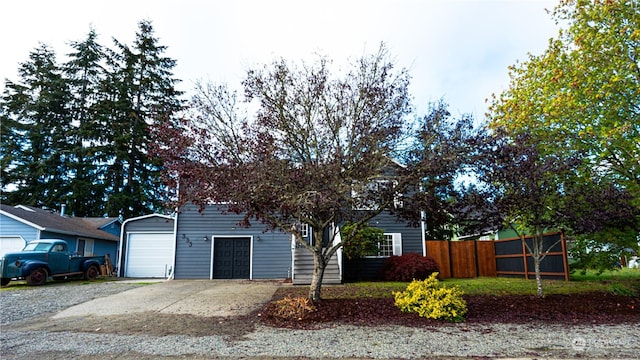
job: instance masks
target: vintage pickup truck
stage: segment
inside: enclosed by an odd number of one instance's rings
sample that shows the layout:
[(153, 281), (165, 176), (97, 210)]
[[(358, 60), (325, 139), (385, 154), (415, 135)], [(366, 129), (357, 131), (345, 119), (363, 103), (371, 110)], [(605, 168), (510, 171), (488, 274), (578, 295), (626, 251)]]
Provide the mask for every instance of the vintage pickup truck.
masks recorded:
[(69, 252), (67, 243), (63, 240), (55, 239), (43, 239), (29, 242), (21, 252), (6, 253), (0, 260), (0, 275), (1, 285), (5, 286), (13, 279), (25, 279), (28, 285), (43, 285), (49, 277), (56, 279), (63, 279), (69, 277), (82, 276), (91, 281), (100, 275), (100, 268), (105, 262), (105, 256), (94, 256), (90, 257), (76, 256)]

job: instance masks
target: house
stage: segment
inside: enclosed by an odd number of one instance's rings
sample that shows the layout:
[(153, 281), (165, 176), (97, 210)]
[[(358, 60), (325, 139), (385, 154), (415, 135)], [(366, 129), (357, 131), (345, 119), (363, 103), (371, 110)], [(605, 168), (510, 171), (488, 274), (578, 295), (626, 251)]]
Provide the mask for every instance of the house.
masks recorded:
[[(196, 205), (189, 204), (181, 207), (174, 217), (155, 214), (126, 220), (123, 225), (118, 263), (119, 275), (127, 277), (162, 277), (180, 279), (292, 279), (294, 284), (310, 284), (313, 265), (312, 256), (309, 251), (297, 245), (291, 234), (279, 231), (267, 231), (259, 222), (248, 228), (237, 226), (244, 216), (232, 213), (223, 214), (219, 206), (211, 205), (201, 209)], [(377, 216), (370, 221), (370, 225), (384, 229), (384, 234), (378, 254), (352, 261), (344, 258), (339, 251), (325, 270), (324, 283), (339, 283), (346, 281), (375, 279), (385, 259), (392, 255), (413, 252), (424, 254), (424, 243), (421, 229), (407, 226), (404, 222), (398, 222), (394, 216), (385, 213)], [(303, 226), (303, 238), (310, 240), (311, 230)]]
[(265, 231), (264, 225), (256, 224), (248, 228), (236, 225), (242, 220), (242, 215), (232, 214), (222, 214), (218, 206), (214, 205), (201, 209), (195, 205), (186, 205), (181, 208), (176, 217), (176, 249), (174, 278), (179, 279), (193, 278), (208, 279), (283, 279), (291, 277), (292, 266), (291, 253), (291, 234), (275, 231)]
[(28, 241), (49, 238), (55, 238), (65, 240), (68, 244), (70, 250), (80, 255), (109, 255), (112, 259), (117, 256), (118, 244), (121, 223), (118, 218), (91, 218), (69, 217), (64, 214), (64, 209), (60, 212), (23, 205), (11, 206), (0, 203), (0, 254), (21, 250)]

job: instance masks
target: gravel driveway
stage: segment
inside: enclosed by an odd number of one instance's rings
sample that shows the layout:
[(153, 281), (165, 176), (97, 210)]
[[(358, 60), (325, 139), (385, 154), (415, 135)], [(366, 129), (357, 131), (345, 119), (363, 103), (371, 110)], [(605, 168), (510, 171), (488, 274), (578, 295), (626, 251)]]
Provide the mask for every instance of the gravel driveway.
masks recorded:
[[(0, 291), (0, 304), (2, 313), (0, 339), (0, 359), (185, 359), (200, 359), (219, 358), (227, 359), (320, 358), (397, 358), (515, 357), (524, 358), (552, 357), (561, 358), (612, 358), (637, 359), (640, 352), (640, 324), (579, 326), (527, 324), (490, 324), (482, 325), (448, 324), (429, 329), (390, 326), (370, 328), (350, 326), (337, 326), (316, 330), (290, 330), (261, 326), (256, 315), (249, 312), (252, 289), (260, 286), (260, 282), (226, 282), (235, 288), (233, 295), (236, 300), (214, 308), (212, 299), (217, 295), (206, 286), (195, 292), (199, 298), (186, 294), (178, 281), (156, 284), (145, 284), (114, 281), (89, 283), (76, 282)], [(144, 302), (154, 298), (163, 304), (150, 310), (141, 306), (137, 299)], [(188, 332), (196, 326), (207, 332)], [(222, 307), (231, 312), (220, 316)], [(104, 309), (119, 309), (115, 314)], [(203, 282), (213, 285), (217, 282)]]

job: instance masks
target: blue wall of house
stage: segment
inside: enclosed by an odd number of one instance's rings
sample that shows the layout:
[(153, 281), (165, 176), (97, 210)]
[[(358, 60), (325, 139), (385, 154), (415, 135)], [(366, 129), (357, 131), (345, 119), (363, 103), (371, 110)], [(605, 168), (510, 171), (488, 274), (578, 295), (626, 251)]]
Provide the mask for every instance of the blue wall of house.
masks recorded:
[[(28, 242), (38, 239), (61, 239), (67, 241), (69, 252), (76, 252), (77, 246), (77, 236), (73, 235), (63, 234), (56, 232), (45, 230), (41, 232), (37, 229), (4, 215), (0, 215), (0, 234), (4, 236), (20, 236)], [(94, 255), (101, 255), (110, 254), (112, 260), (116, 254), (118, 244), (117, 241), (104, 240), (98, 239), (94, 239)]]
[(38, 230), (35, 228), (4, 215), (0, 215), (0, 234), (3, 236), (21, 236), (27, 242), (31, 241), (36, 239), (38, 235)]
[(119, 221), (115, 221), (99, 228), (102, 230), (106, 232), (116, 236), (116, 237), (120, 237), (121, 228), (121, 224)]
[[(117, 241), (113, 241), (86, 237), (80, 237), (83, 239), (93, 240), (94, 245), (93, 252), (94, 257), (109, 254), (112, 260), (112, 262), (117, 253), (118, 243)], [(78, 238), (76, 235), (69, 235), (44, 230), (41, 233), (40, 239), (60, 239), (67, 242), (69, 251), (73, 253), (77, 252)]]
[(60, 239), (66, 241), (68, 248), (69, 252), (75, 253), (77, 249), (77, 236), (71, 235), (62, 234), (45, 230), (41, 232), (40, 239)]
[(98, 240), (94, 240), (94, 255), (98, 256), (99, 255), (104, 255), (108, 254), (112, 262), (117, 258), (118, 243), (114, 241)]
[[(185, 205), (180, 211), (177, 217), (176, 240), (175, 279), (210, 279), (212, 264), (212, 250), (213, 244), (212, 237), (247, 237), (251, 239), (251, 275), (253, 279), (283, 279), (290, 276), (291, 266), (291, 246), (290, 235), (277, 232), (264, 232), (264, 226), (258, 222), (248, 229), (236, 225), (243, 217), (235, 214), (222, 214), (217, 206), (208, 206), (201, 212), (196, 205)], [(207, 236), (207, 242), (203, 238)]]

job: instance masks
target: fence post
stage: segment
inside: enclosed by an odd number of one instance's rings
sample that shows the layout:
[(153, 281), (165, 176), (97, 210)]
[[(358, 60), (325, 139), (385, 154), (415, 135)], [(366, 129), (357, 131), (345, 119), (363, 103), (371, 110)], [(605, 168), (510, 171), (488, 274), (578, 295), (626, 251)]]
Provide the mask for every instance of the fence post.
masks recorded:
[(569, 270), (567, 252), (566, 244), (566, 240), (564, 230), (561, 230), (560, 237), (561, 235), (561, 244), (563, 256), (563, 261), (565, 277), (565, 281), (569, 281), (570, 280), (569, 275)]
[(522, 244), (522, 250), (523, 258), (524, 264), (523, 262), (524, 270), (524, 277), (525, 279), (529, 279), (528, 268), (527, 249), (526, 242), (526, 238), (523, 233), (521, 236), (520, 234), (520, 236)]

